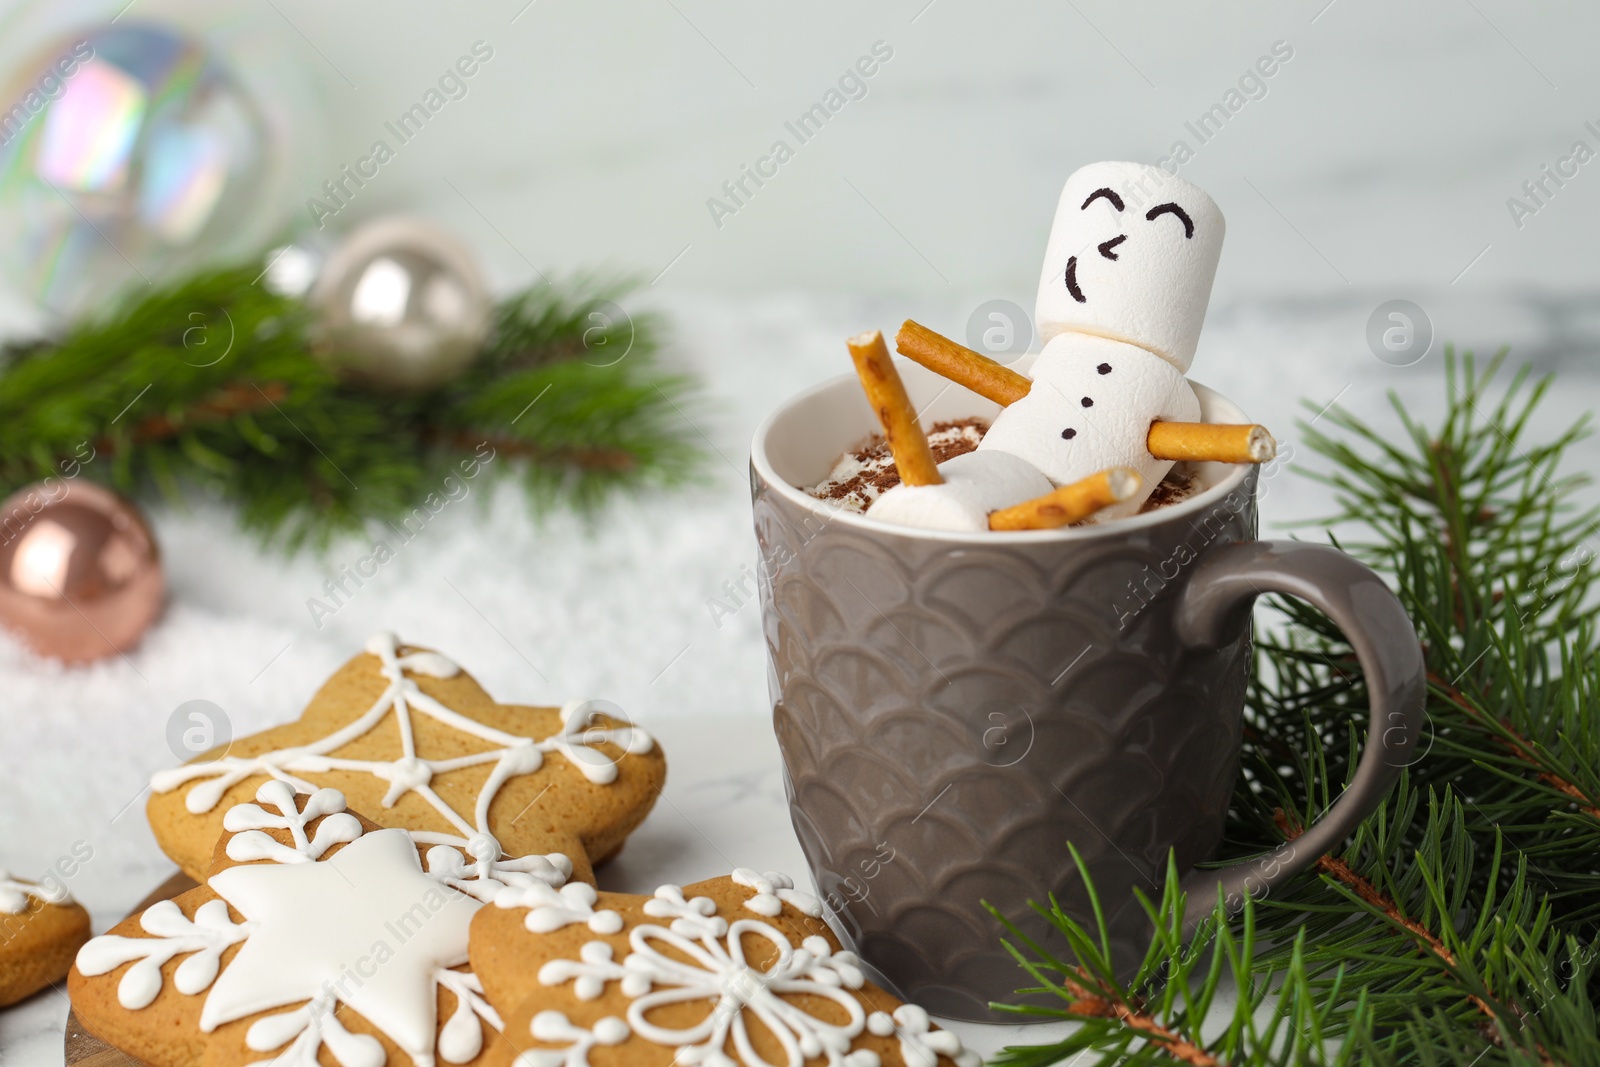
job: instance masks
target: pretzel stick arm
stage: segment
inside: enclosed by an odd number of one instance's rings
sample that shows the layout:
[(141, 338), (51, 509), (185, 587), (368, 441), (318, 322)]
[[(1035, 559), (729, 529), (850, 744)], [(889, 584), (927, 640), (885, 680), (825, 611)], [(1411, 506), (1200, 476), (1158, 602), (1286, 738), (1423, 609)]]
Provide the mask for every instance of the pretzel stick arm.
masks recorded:
[(849, 339), (847, 344), (868, 400), (878, 417), (903, 483), (914, 486), (940, 484), (943, 480), (932, 452), (900, 377), (894, 366), (880, 331), (871, 331)]
[(1142, 477), (1130, 467), (1112, 467), (1077, 482), (1057, 488), (1050, 493), (990, 514), (989, 525), (991, 530), (1009, 531), (1055, 528), (1077, 522), (1108, 506), (1127, 500), (1135, 494), (1142, 484)]
[(1264, 426), (1253, 424), (1218, 424), (1156, 421), (1151, 425), (1147, 439), (1147, 448), (1151, 455), (1160, 460), (1199, 462), (1206, 461), (1240, 464), (1258, 464), (1272, 460), (1276, 454), (1276, 442)]
[(899, 353), (942, 376), (1002, 406), (1007, 406), (1027, 395), (1033, 383), (1030, 379), (911, 320), (906, 320), (896, 337), (896, 346)]

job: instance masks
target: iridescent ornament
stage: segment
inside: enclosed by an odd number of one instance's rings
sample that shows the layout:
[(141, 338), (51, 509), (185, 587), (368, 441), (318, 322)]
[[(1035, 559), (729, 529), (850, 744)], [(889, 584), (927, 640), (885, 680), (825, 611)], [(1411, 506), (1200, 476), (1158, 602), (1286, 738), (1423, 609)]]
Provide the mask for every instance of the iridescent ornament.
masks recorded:
[(367, 223), (344, 238), (330, 253), (309, 293), (308, 302), (316, 317), (317, 353), (325, 362), (351, 379), (372, 386), (400, 390), (428, 389), (448, 382), (475, 361), (491, 325), (492, 303), (487, 286), (470, 253), (456, 238), (427, 222), (394, 216)]
[(41, 304), (63, 315), (82, 311), (124, 285), (148, 283), (170, 270), (191, 268), (237, 241), (258, 201), (266, 168), (267, 128), (261, 112), (222, 59), (198, 39), (163, 26), (128, 21), (64, 38), (19, 66), (0, 96), (0, 256), (21, 286)]
[(164, 598), (164, 578), (157, 545), (137, 508), (113, 492), (85, 481), (50, 479), (22, 489), (0, 504), (0, 623), (40, 654), (68, 661), (87, 661), (126, 651), (136, 644), (160, 611)]

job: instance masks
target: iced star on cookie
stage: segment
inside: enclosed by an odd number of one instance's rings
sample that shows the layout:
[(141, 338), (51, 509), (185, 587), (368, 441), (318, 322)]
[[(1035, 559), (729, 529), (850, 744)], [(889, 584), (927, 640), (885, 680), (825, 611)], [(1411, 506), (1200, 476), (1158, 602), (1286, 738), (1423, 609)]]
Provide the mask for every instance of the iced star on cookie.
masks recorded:
[(436, 652), (404, 646), (392, 633), (370, 639), (366, 654), (355, 657), (322, 687), (298, 720), (234, 742), (230, 746), (153, 776), (150, 822), (163, 849), (193, 878), (202, 878), (225, 810), (248, 799), (263, 780), (276, 780), (304, 792), (331, 786), (381, 825), (406, 830), (419, 845), (441, 846), (458, 859), (462, 848), (474, 859), (458, 871), (461, 881), (511, 865), (538, 866), (546, 882), (592, 881), (592, 866), (614, 855), (651, 807), (664, 781), (665, 763), (653, 738), (601, 701), (573, 702), (561, 708), (498, 705), (455, 663)]
[(404, 830), (379, 828), (346, 811), (342, 796), (331, 789), (297, 797), (283, 782), (263, 784), (254, 803), (231, 809), (216, 868), (203, 886), (151, 908), (81, 948), (69, 985), (74, 1006), (84, 1023), (122, 1049), (155, 1063), (212, 1059), (314, 1064), (324, 1046), (343, 1067), (474, 1062), (502, 1023), (466, 964), (470, 920), (483, 905), (425, 867), (417, 845)]
[(415, 846), (404, 831), (390, 829), (362, 835), (326, 862), (282, 865), (247, 864), (218, 873), (210, 881), (211, 888), (255, 926), (228, 968), (217, 980), (201, 1014), (200, 1028), (205, 1032), (258, 1011), (313, 999), (332, 989), (336, 998), (387, 1032), (416, 1061), (430, 1055), (435, 1035), (434, 973), (466, 962), (463, 944), (478, 902), (447, 890), (423, 872)]
[(523, 1067), (592, 1067), (591, 1053), (604, 1048), (606, 1063), (642, 1067), (669, 1067), (673, 1064), (744, 1067), (978, 1067), (980, 1060), (952, 1033), (938, 1029), (920, 1008), (900, 1002), (868, 981), (858, 958), (844, 948), (822, 920), (820, 902), (780, 874), (742, 870), (688, 887), (662, 886), (651, 896), (596, 892), (587, 886), (506, 891), (473, 919), (469, 957), (492, 999), (510, 1009), (496, 1062)]

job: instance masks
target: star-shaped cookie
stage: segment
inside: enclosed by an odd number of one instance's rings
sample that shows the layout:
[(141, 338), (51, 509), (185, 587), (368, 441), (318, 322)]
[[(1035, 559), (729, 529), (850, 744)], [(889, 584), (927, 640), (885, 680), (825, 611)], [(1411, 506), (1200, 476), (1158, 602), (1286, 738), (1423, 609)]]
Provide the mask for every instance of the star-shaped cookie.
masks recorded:
[(11, 1005), (64, 978), (74, 955), (90, 934), (90, 919), (85, 909), (71, 900), (62, 885), (52, 878), (43, 883), (17, 879), (0, 869), (0, 1007)]
[(206, 883), (131, 918), (81, 948), (68, 983), (74, 1009), (87, 1031), (156, 1067), (266, 1061), (310, 1067), (326, 1055), (345, 1067), (481, 1063), (498, 1044), (501, 1021), (466, 962), (472, 916), (495, 894), (547, 884), (534, 873), (502, 870), (491, 857), (469, 858), (450, 845), (418, 846), (403, 829), (380, 827), (347, 810), (344, 796), (332, 788), (299, 795), (285, 782), (270, 780), (260, 785), (254, 803), (232, 806)]
[(867, 980), (857, 956), (845, 950), (821, 917), (821, 904), (782, 875), (743, 870), (686, 887), (662, 886), (651, 896), (598, 892), (584, 884), (522, 886), (505, 889), (473, 918), (469, 957), (490, 999), (506, 1010), (504, 1040), (487, 1062), (498, 1067), (694, 1067), (979, 1067), (981, 1061), (952, 1033), (936, 1028), (921, 1008), (901, 1002)]
[(468, 674), (437, 652), (402, 646), (392, 634), (378, 634), (321, 688), (298, 720), (249, 737), (153, 777), (148, 816), (161, 848), (193, 879), (204, 877), (225, 810), (250, 798), (264, 779), (276, 778), (307, 792), (319, 787), (335, 788), (382, 826), (408, 830), (419, 844), (498, 847), (508, 856), (592, 883), (592, 866), (614, 855), (651, 808), (665, 780), (665, 760), (650, 736), (593, 700), (559, 708), (498, 705)]

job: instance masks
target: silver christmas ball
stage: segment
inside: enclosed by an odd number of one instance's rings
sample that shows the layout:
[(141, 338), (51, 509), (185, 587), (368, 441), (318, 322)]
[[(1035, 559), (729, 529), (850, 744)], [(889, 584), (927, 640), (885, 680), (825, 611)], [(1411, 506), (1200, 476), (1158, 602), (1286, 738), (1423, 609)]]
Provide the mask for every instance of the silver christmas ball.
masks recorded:
[(474, 362), (491, 328), (492, 303), (487, 286), (470, 253), (456, 238), (431, 224), (413, 218), (393, 217), (372, 221), (356, 229), (333, 248), (306, 297), (314, 315), (318, 357), (343, 375), (368, 386), (398, 390), (422, 390), (446, 383)]
[(297, 236), (292, 243), (268, 250), (263, 260), (262, 285), (272, 292), (302, 300), (307, 299), (310, 290), (320, 275), (335, 244), (333, 236), (322, 231), (311, 231)]

